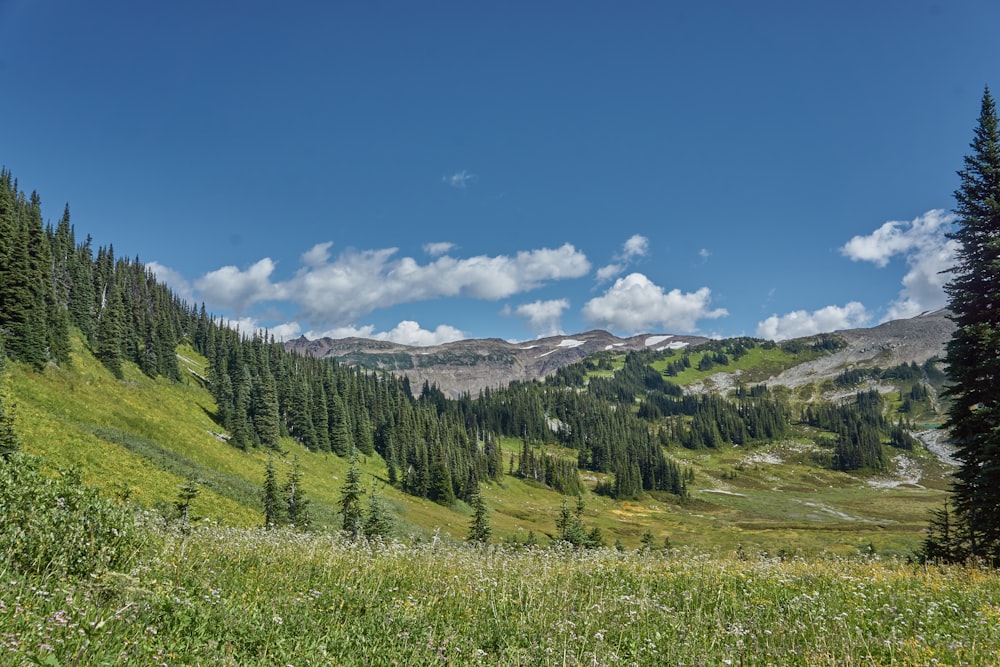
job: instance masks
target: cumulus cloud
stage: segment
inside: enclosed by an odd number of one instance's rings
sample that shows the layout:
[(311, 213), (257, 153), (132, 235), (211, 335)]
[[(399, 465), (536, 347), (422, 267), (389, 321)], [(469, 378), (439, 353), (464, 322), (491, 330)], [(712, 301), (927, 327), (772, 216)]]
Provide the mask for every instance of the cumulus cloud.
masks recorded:
[(603, 327), (618, 331), (639, 332), (660, 328), (666, 331), (688, 333), (698, 330), (698, 320), (719, 318), (729, 315), (725, 309), (710, 309), (711, 289), (704, 287), (692, 293), (682, 293), (678, 288), (667, 292), (640, 273), (633, 273), (617, 280), (602, 296), (589, 300), (582, 310), (584, 318)]
[(448, 253), (455, 247), (453, 243), (447, 242), (433, 242), (424, 244), (423, 249), (429, 255), (436, 257)]
[(596, 273), (596, 276), (599, 282), (604, 282), (608, 281), (624, 272), (625, 268), (624, 264), (613, 263), (599, 268)]
[(957, 244), (945, 237), (957, 217), (941, 209), (934, 209), (910, 221), (888, 221), (869, 235), (852, 237), (841, 249), (842, 253), (854, 261), (867, 261), (884, 268), (894, 256), (903, 256), (908, 269), (902, 280), (903, 286), (897, 298), (889, 306), (882, 321), (915, 316), (922, 312), (943, 307), (948, 302), (943, 287), (949, 278), (942, 272), (954, 265)]
[(552, 336), (562, 334), (561, 320), (562, 314), (570, 305), (568, 299), (554, 299), (556, 300), (536, 301), (520, 305), (510, 311), (504, 310), (518, 317), (525, 318), (527, 327), (538, 336)]
[(623, 249), (622, 254), (624, 258), (629, 259), (638, 256), (645, 256), (648, 251), (649, 239), (639, 234), (635, 234), (628, 239), (623, 245)]
[(207, 302), (242, 314), (252, 304), (286, 298), (301, 307), (300, 315), (313, 327), (324, 328), (349, 325), (374, 310), (404, 303), (459, 296), (488, 300), (496, 300), (534, 289), (550, 281), (580, 277), (590, 272), (590, 264), (585, 255), (568, 243), (560, 247), (521, 251), (514, 255), (462, 257), (442, 256), (424, 265), (409, 257), (396, 257), (397, 248), (344, 252), (335, 258), (328, 256), (329, 244), (319, 244), (303, 255), (304, 266), (287, 282), (270, 282), (276, 264), (266, 257), (244, 271), (230, 265), (206, 274), (195, 283)]
[(330, 256), (329, 250), (333, 242), (326, 242), (314, 245), (310, 250), (302, 254), (301, 259), (302, 263), (308, 266), (318, 266), (327, 262)]
[(620, 252), (615, 254), (613, 262), (598, 269), (596, 275), (598, 282), (604, 282), (608, 281), (624, 272), (635, 258), (647, 255), (649, 243), (648, 238), (638, 234), (634, 234), (624, 243)]
[(466, 189), (467, 185), (476, 179), (476, 175), (468, 172), (464, 170), (442, 177), (442, 182), (456, 189)]
[(844, 306), (831, 305), (812, 312), (803, 310), (795, 311), (781, 316), (773, 315), (757, 325), (757, 336), (772, 340), (784, 340), (843, 329), (857, 328), (865, 326), (870, 322), (870, 315), (860, 302), (850, 302)]
[(447, 325), (440, 325), (433, 330), (423, 329), (417, 321), (405, 320), (400, 322), (392, 330), (376, 333), (373, 325), (336, 327), (318, 334), (309, 334), (308, 338), (344, 338), (359, 337), (385, 341), (414, 346), (430, 346), (464, 339), (468, 336), (460, 329)]
[(270, 283), (270, 276), (275, 268), (275, 263), (269, 258), (263, 258), (244, 271), (234, 266), (226, 266), (208, 273), (196, 280), (195, 285), (205, 300), (213, 304), (234, 311), (241, 316), (250, 305), (258, 302), (279, 299), (283, 296), (281, 286)]
[(194, 301), (193, 292), (191, 284), (178, 272), (155, 261), (152, 261), (145, 264), (147, 270), (153, 273), (158, 282), (165, 284), (178, 296), (182, 299), (188, 301)]

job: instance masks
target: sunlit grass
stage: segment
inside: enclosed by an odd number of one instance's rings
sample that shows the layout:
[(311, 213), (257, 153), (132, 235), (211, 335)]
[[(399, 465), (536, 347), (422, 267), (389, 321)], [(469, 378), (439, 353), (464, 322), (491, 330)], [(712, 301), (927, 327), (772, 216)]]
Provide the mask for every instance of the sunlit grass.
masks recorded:
[(159, 550), (131, 572), (82, 581), (23, 577), (0, 566), (1, 662), (14, 665), (34, 659), (44, 664), (80, 664), (381, 665), (891, 665), (982, 665), (1000, 662), (1000, 579), (994, 571), (960, 567), (924, 567), (893, 560), (828, 558), (815, 560), (764, 558), (756, 554), (708, 556), (685, 550), (669, 553), (640, 551), (488, 548), (484, 550), (433, 540), (418, 545), (349, 543), (336, 536), (205, 526), (188, 536), (158, 530)]

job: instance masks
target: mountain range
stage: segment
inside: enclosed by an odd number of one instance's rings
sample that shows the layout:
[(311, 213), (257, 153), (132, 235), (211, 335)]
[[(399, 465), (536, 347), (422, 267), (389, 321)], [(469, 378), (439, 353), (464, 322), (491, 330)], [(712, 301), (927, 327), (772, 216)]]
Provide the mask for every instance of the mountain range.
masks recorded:
[[(343, 364), (405, 375), (416, 391), (426, 382), (454, 398), (466, 393), (475, 396), (483, 389), (505, 386), (511, 382), (542, 379), (560, 368), (604, 351), (625, 352), (639, 350), (677, 350), (707, 342), (709, 337), (663, 334), (644, 334), (621, 338), (600, 329), (584, 333), (548, 337), (517, 343), (495, 338), (465, 340), (424, 347), (360, 338), (324, 338), (312, 340), (303, 337), (284, 343), (287, 350), (320, 358), (334, 359)], [(842, 349), (814, 360), (793, 366), (765, 379), (771, 384), (792, 387), (832, 378), (848, 367), (878, 365), (883, 367), (914, 362), (919, 364), (944, 353), (944, 347), (954, 328), (946, 310), (937, 310), (906, 319), (887, 322), (874, 327), (833, 331), (845, 344)], [(718, 373), (694, 388), (703, 390), (725, 390), (739, 377), (737, 373)]]

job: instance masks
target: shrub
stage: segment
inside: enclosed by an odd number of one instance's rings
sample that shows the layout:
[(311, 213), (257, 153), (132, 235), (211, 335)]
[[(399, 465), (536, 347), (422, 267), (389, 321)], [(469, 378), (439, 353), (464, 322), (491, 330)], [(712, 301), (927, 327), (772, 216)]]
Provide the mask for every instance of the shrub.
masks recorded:
[(15, 454), (0, 464), (0, 559), (16, 570), (30, 574), (56, 573), (77, 576), (125, 568), (138, 553), (142, 542), (140, 532), (129, 509), (99, 496), (97, 490), (84, 485), (76, 470), (61, 470), (57, 476), (48, 476), (42, 471), (42, 459), (21, 454)]

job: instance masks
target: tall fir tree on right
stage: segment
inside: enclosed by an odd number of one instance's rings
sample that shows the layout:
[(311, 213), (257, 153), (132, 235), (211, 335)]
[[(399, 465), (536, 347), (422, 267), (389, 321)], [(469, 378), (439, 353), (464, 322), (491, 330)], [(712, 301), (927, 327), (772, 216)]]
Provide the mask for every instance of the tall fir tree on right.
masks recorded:
[[(962, 183), (955, 193), (957, 226), (948, 237), (956, 243), (956, 257), (950, 280), (945, 288), (956, 329), (946, 347), (946, 360), (949, 385), (945, 394), (951, 399), (946, 424), (960, 464), (952, 491), (953, 525), (944, 534), (933, 521), (927, 545), (950, 560), (963, 560), (970, 557), (1000, 564), (1000, 135), (994, 101), (987, 87), (983, 95), (979, 120), (971, 146), (973, 152), (964, 158), (964, 168), (958, 172)], [(934, 543), (943, 539), (947, 544)]]

